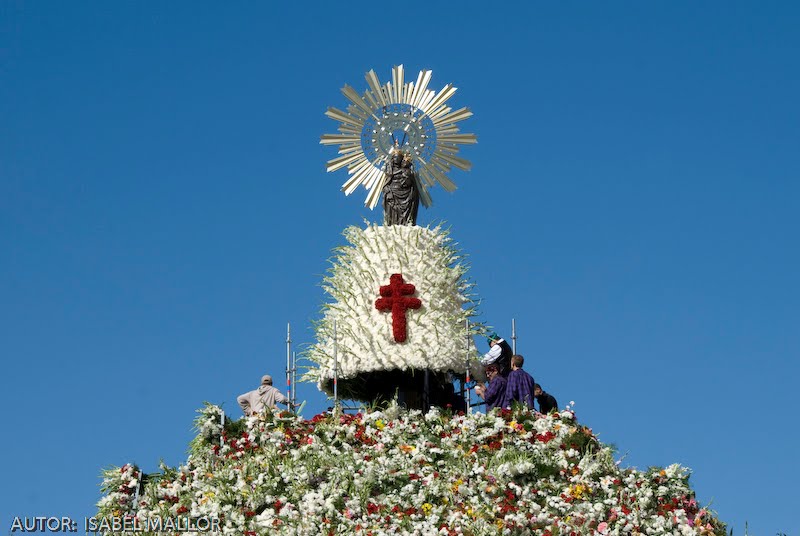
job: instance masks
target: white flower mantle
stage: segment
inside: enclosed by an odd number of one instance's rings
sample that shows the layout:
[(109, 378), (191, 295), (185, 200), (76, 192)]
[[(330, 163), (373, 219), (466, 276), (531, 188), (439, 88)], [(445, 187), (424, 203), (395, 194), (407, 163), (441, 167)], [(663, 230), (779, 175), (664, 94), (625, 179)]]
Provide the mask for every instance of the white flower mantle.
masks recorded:
[[(317, 343), (311, 347), (308, 357), (317, 364), (303, 379), (317, 382), (322, 390), (333, 376), (334, 348), (334, 318), (336, 322), (336, 349), (340, 379), (352, 378), (361, 373), (386, 370), (428, 369), (441, 372), (451, 370), (463, 374), (469, 358), (473, 364), (477, 355), (474, 347), (467, 348), (466, 321), (476, 313), (471, 293), (472, 284), (465, 279), (467, 267), (445, 230), (440, 226), (432, 228), (416, 226), (382, 226), (371, 224), (364, 229), (353, 226), (346, 229), (344, 234), (350, 245), (335, 249), (329, 274), (324, 281), (324, 289), (335, 301), (325, 305), (323, 318), (316, 326)], [(406, 311), (407, 325), (407, 340), (402, 343), (394, 342), (391, 313), (378, 311), (375, 304), (381, 286), (388, 285), (391, 274), (401, 274), (406, 282), (414, 285), (422, 305), (419, 309)]]

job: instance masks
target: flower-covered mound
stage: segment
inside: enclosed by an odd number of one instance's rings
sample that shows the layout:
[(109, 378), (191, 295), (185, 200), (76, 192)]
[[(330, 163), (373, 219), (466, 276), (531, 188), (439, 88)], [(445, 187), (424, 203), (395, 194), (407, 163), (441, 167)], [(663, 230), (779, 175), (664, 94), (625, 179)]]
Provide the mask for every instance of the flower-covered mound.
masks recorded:
[(359, 414), (321, 414), (308, 421), (288, 413), (270, 413), (220, 425), (220, 408), (207, 405), (196, 422), (199, 432), (186, 465), (146, 476), (141, 487), (137, 467), (130, 465), (105, 471), (98, 516), (107, 520), (138, 521), (188, 518), (218, 521), (221, 534), (253, 536), (272, 534), (378, 535), (399, 534), (432, 535), (532, 535), (725, 534), (725, 525), (698, 504), (688, 482), (688, 470), (676, 465), (642, 471), (617, 466), (611, 452), (568, 410), (546, 416), (526, 410), (466, 415), (435, 409), (425, 414), (396, 407)]
[[(334, 300), (324, 306), (323, 318), (316, 325), (316, 342), (306, 354), (314, 364), (303, 380), (317, 382), (321, 390), (332, 393), (335, 357), (338, 364), (338, 390), (342, 397), (370, 401), (376, 398), (370, 388), (382, 382), (382, 392), (394, 391), (385, 386), (399, 387), (398, 381), (415, 382), (407, 377), (426, 369), (438, 373), (450, 371), (464, 374), (468, 361), (475, 363), (477, 352), (467, 345), (467, 320), (475, 314), (470, 285), (466, 278), (467, 267), (448, 235), (441, 227), (431, 228), (405, 225), (383, 226), (371, 224), (364, 229), (352, 226), (343, 232), (350, 245), (335, 249), (330, 270), (324, 282), (324, 290)], [(404, 283), (415, 286), (414, 298), (421, 300), (421, 308), (405, 310), (405, 342), (398, 342), (394, 313), (378, 309), (375, 302), (381, 297), (380, 288), (389, 285), (392, 274), (401, 274)], [(473, 324), (469, 333), (476, 334), (481, 327)]]

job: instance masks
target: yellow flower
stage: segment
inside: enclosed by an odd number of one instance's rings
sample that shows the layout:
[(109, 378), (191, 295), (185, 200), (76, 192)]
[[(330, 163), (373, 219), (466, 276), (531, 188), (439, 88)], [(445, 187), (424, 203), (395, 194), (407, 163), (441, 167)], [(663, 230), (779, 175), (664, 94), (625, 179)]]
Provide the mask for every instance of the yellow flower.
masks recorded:
[(375, 423), (375, 427), (380, 430), (383, 430), (385, 426), (385, 424), (383, 420), (382, 419), (378, 419)]
[(430, 515), (430, 514), (432, 510), (433, 506), (432, 504), (426, 502), (421, 507), (423, 512), (425, 516)]
[(570, 488), (569, 493), (574, 498), (578, 499), (582, 498), (585, 491), (589, 491), (588, 487), (581, 484), (578, 484)]
[(452, 491), (453, 493), (457, 493), (458, 492), (458, 488), (464, 483), (462, 479), (457, 479), (451, 486)]

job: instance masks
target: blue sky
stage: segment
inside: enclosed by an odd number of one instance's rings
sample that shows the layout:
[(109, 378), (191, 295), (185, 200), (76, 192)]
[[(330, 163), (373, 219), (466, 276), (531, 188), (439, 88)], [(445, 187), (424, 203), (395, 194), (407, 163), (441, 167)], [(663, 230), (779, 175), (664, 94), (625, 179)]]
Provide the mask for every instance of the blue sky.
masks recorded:
[[(800, 183), (800, 10), (795, 3), (691, 2), (518, 3), (411, 3), (398, 10), (373, 3), (279, 4), (272, 3), (6, 2), (0, 4), (0, 402), (6, 411), (0, 472), (0, 531), (7, 531), (13, 515), (92, 515), (102, 467), (134, 461), (147, 470), (184, 461), (195, 410), (208, 400), (238, 415), (235, 396), (256, 386), (262, 373), (283, 374), (286, 323), (291, 321), (297, 346), (314, 341), (311, 326), (325, 298), (320, 286), (331, 248), (343, 244), (342, 229), (382, 216), (363, 207), (363, 190), (348, 198), (338, 191), (346, 173), (325, 174), (324, 163), (336, 153), (317, 142), (337, 125), (322, 114), (328, 106), (345, 106), (339, 90), (346, 82), (363, 91), (365, 72), (374, 68), (384, 81), (401, 62), (409, 73), (432, 68), (435, 90), (451, 81), (460, 89), (452, 101), (476, 114), (462, 126), (480, 140), (462, 153), (475, 164), (471, 173), (455, 172), (456, 193), (433, 189), (434, 207), (421, 211), (420, 224), (445, 221), (472, 264), (470, 275), (482, 300), (482, 319), (507, 336), (514, 317), (527, 368), (562, 404), (574, 399), (577, 416), (637, 468), (678, 462), (690, 467), (699, 500), (712, 506), (737, 534), (800, 534), (796, 513), (796, 389), (800, 352)], [(328, 406), (314, 385), (300, 386), (308, 417)]]

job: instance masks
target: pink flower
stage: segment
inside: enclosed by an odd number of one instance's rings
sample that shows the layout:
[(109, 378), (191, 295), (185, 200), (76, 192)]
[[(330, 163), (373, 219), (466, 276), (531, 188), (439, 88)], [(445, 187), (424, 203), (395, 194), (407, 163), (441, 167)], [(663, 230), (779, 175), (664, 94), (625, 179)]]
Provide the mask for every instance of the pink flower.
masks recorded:
[(598, 525), (597, 530), (598, 532), (602, 534), (606, 534), (608, 531), (608, 523), (604, 521)]

